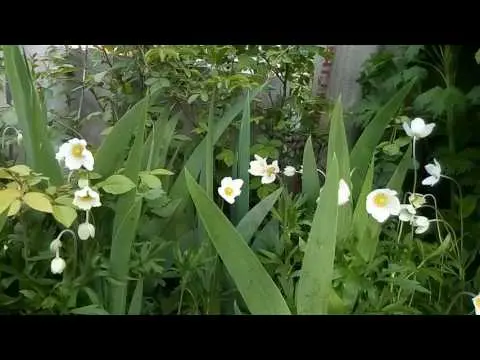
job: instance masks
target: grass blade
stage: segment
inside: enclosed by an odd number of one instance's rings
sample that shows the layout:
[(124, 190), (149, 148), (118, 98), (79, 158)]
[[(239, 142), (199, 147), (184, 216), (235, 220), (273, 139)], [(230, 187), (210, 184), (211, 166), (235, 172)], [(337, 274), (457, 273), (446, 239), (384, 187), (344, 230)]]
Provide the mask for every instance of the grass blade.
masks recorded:
[(338, 197), (339, 171), (338, 162), (334, 154), (328, 168), (326, 182), (323, 190), (320, 196), (320, 201), (315, 213), (311, 229), (305, 251), (297, 293), (297, 314), (327, 314), (332, 290), (331, 284), (333, 272), (337, 231)]
[(241, 220), (236, 227), (237, 231), (241, 234), (246, 243), (249, 244), (253, 236), (263, 221), (274, 205), (277, 201), (283, 190), (283, 188), (279, 188), (274, 192), (266, 197), (249, 211)]
[(244, 183), (241, 194), (238, 198), (233, 209), (233, 218), (235, 223), (238, 224), (241, 219), (246, 215), (249, 209), (249, 173), (248, 173), (250, 158), (251, 130), (250, 123), (250, 100), (248, 92), (245, 102), (238, 141), (238, 152), (237, 173), (236, 177), (244, 180)]
[(48, 138), (47, 127), (47, 115), (45, 106), (42, 102), (37, 92), (27, 60), (21, 50), (19, 46), (9, 45), (3, 46), (6, 75), (9, 83), (18, 119), (18, 123), (23, 133), (23, 144), (26, 155), (26, 164), (36, 171), (48, 176), (54, 185), (59, 185), (64, 182), (61, 168), (55, 158), (55, 152)]
[(145, 116), (147, 103), (147, 99), (145, 98), (137, 103), (124, 114), (114, 126), (97, 151), (95, 155), (95, 172), (107, 177), (113, 174), (115, 170), (122, 166), (124, 160), (128, 150), (132, 136), (137, 128), (138, 124), (142, 122)]
[[(142, 207), (142, 199), (137, 196), (135, 188), (120, 196), (117, 203), (113, 227), (112, 244), (110, 258), (110, 270), (112, 275), (118, 282), (112, 282), (110, 289), (110, 305), (112, 314), (125, 314), (127, 294), (127, 278), (129, 271), (129, 264), (132, 244), (135, 238)], [(134, 142), (125, 165), (124, 175), (128, 177), (137, 185), (143, 153), (145, 125), (148, 107), (148, 97), (140, 102), (141, 106), (137, 109), (139, 117)]]
[(352, 177), (353, 188), (352, 190), (353, 198), (357, 199), (360, 191), (360, 187), (365, 177), (368, 167), (370, 161), (377, 145), (381, 139), (386, 127), (402, 105), (405, 99), (414, 85), (416, 80), (412, 80), (394, 95), (390, 101), (378, 111), (376, 115), (364, 130), (351, 152), (351, 166), (354, 170)]
[(303, 157), (303, 163), (302, 186), (302, 192), (306, 194), (308, 203), (311, 208), (315, 208), (317, 199), (319, 195), (320, 188), (320, 184), (319, 177), (317, 170), (317, 166), (314, 153), (311, 136), (309, 136), (305, 145)]
[(128, 313), (130, 315), (140, 315), (141, 313), (142, 306), (143, 292), (143, 287), (144, 283), (143, 278), (140, 278), (137, 282), (134, 292), (132, 296)]
[(288, 315), (290, 311), (280, 291), (255, 254), (248, 246), (240, 234), (223, 213), (207, 195), (205, 191), (195, 181), (187, 169), (185, 173), (187, 186), (204, 227), (230, 275), (234, 281), (247, 306), (252, 314), (279, 315)]

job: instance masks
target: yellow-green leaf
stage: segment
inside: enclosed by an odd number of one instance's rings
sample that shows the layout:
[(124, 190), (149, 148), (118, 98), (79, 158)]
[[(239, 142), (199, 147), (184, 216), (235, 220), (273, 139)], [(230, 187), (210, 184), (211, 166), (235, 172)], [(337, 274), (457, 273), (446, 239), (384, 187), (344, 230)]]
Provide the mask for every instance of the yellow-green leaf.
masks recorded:
[(55, 219), (67, 228), (69, 228), (75, 220), (77, 217), (77, 212), (72, 207), (60, 205), (54, 205), (53, 208), (53, 215)]
[(72, 206), (73, 202), (73, 197), (72, 197), (68, 195), (64, 195), (60, 196), (55, 199), (55, 203), (68, 206)]
[(160, 169), (155, 169), (150, 171), (150, 174), (155, 175), (174, 175), (174, 173), (166, 169), (164, 169), (158, 168)]
[(22, 176), (28, 176), (31, 172), (32, 171), (28, 166), (24, 165), (16, 165), (9, 168), (8, 169), (9, 171), (14, 172), (19, 175)]
[(16, 199), (11, 203), (11, 204), (8, 211), (7, 216), (12, 216), (16, 215), (19, 211), (21, 207), (22, 202), (20, 200)]
[(50, 200), (45, 194), (37, 192), (30, 192), (26, 194), (25, 194), (23, 198), (24, 202), (30, 207), (38, 211), (47, 213), (51, 213), (53, 212), (52, 205)]
[(13, 179), (13, 177), (3, 168), (1, 168), (0, 171), (0, 179)]
[(153, 189), (161, 187), (162, 185), (161, 181), (155, 176), (150, 174), (144, 173), (140, 173), (140, 177), (143, 183), (145, 183), (149, 188)]
[(2, 213), (11, 205), (14, 200), (19, 198), (21, 196), (21, 192), (19, 191), (20, 190), (7, 188), (8, 189), (0, 190), (0, 213)]
[(125, 193), (129, 191), (135, 187), (135, 183), (127, 177), (123, 175), (112, 175), (102, 182), (96, 185), (102, 188), (105, 192), (110, 193), (116, 195)]

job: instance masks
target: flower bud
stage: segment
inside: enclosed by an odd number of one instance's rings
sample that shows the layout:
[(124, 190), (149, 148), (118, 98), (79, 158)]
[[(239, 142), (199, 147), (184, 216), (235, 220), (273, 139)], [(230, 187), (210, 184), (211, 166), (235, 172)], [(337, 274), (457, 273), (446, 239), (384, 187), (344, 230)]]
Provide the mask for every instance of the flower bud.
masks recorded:
[(79, 225), (77, 232), (78, 235), (81, 240), (86, 240), (91, 237), (92, 238), (94, 238), (95, 234), (95, 226), (87, 222), (86, 222)]
[(58, 256), (51, 261), (51, 272), (54, 274), (61, 274), (64, 270), (66, 266), (65, 260)]
[(283, 175), (290, 177), (295, 175), (296, 173), (296, 169), (292, 166), (286, 166), (283, 173), (285, 174)]

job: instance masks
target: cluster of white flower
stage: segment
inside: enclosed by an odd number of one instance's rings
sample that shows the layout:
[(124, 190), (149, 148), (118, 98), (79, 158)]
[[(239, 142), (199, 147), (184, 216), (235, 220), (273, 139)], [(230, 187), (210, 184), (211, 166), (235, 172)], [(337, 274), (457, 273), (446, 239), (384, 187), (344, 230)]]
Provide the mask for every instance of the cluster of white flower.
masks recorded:
[[(92, 207), (100, 207), (101, 205), (99, 193), (92, 189), (89, 185), (88, 179), (82, 178), (78, 182), (79, 189), (74, 192), (74, 196), (73, 205), (81, 210), (85, 211), (85, 222), (80, 224), (77, 230), (78, 237), (82, 240), (86, 240), (95, 236), (95, 226), (89, 222), (90, 211)], [(66, 168), (72, 171), (81, 169), (82, 167), (88, 171), (93, 171), (94, 165), (94, 158), (92, 154), (87, 148), (87, 144), (86, 140), (74, 138), (69, 140), (61, 145), (56, 155), (57, 160), (64, 163)], [(55, 256), (51, 263), (51, 273), (58, 274), (62, 273), (66, 265), (65, 261), (60, 257), (59, 252), (61, 245), (60, 237), (63, 232), (51, 243), (51, 249)]]

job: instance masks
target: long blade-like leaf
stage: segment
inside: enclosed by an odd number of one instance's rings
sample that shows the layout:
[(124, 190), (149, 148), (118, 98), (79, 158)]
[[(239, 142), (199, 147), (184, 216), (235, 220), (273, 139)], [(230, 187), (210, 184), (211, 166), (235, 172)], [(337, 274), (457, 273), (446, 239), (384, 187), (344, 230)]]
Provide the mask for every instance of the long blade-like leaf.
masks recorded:
[(277, 201), (283, 190), (283, 188), (279, 188), (274, 192), (266, 197), (260, 202), (251, 209), (241, 220), (236, 227), (237, 231), (241, 234), (244, 240), (249, 244), (253, 236), (263, 221), (274, 205)]
[(337, 230), (338, 196), (339, 176), (339, 168), (336, 156), (333, 156), (328, 168), (325, 186), (320, 196), (320, 200), (315, 213), (311, 229), (305, 251), (297, 293), (297, 310), (298, 314), (327, 314), (332, 289), (331, 285), (333, 273)]
[(143, 286), (144, 282), (142, 277), (137, 282), (134, 292), (132, 296), (128, 313), (130, 315), (140, 315), (141, 313), (142, 308), (143, 292)]
[[(111, 282), (110, 295), (110, 305), (112, 314), (125, 314), (126, 306), (128, 277), (131, 250), (132, 244), (135, 238), (142, 207), (142, 199), (137, 197), (136, 189), (134, 188), (125, 194), (120, 196), (117, 203), (113, 227), (112, 244), (110, 258), (110, 270), (112, 275), (118, 282)], [(143, 153), (144, 136), (148, 105), (148, 97), (140, 102), (141, 106), (137, 109), (139, 115), (137, 125), (134, 142), (125, 165), (125, 170), (123, 174), (131, 179), (134, 183), (138, 183), (138, 178), (141, 168), (141, 164)]]
[(376, 115), (364, 130), (351, 152), (351, 166), (354, 171), (352, 175), (353, 191), (353, 198), (357, 199), (359, 192), (367, 171), (369, 162), (370, 162), (374, 151), (384, 132), (386, 127), (402, 105), (405, 99), (414, 85), (416, 80), (413, 80), (396, 93), (388, 103), (380, 109)]
[(250, 190), (249, 185), (249, 173), (248, 173), (250, 158), (250, 144), (251, 140), (250, 117), (250, 99), (248, 93), (245, 102), (239, 135), (238, 145), (237, 177), (244, 180), (242, 191), (236, 202), (233, 213), (234, 222), (238, 224), (238, 223), (247, 213), (249, 209), (249, 194)]
[(187, 186), (200, 218), (210, 238), (225, 266), (235, 283), (251, 313), (255, 315), (289, 315), (290, 311), (280, 291), (255, 254), (248, 246), (240, 234), (223, 213), (207, 195), (205, 191), (196, 182), (187, 169), (185, 173)]
[(304, 147), (303, 162), (302, 187), (302, 191), (307, 197), (307, 202), (311, 208), (315, 208), (317, 198), (318, 198), (320, 189), (320, 185), (319, 176), (317, 170), (317, 164), (315, 158), (312, 142), (311, 136), (310, 135)]
[(145, 117), (147, 99), (142, 99), (124, 114), (114, 126), (97, 151), (95, 155), (95, 171), (105, 177), (112, 175), (114, 171), (122, 165), (128, 150), (131, 139), (139, 123), (142, 122)]
[(25, 149), (26, 157), (26, 163), (36, 171), (48, 176), (53, 184), (58, 185), (63, 184), (63, 177), (61, 169), (55, 158), (54, 150), (49, 140), (47, 130), (47, 117), (45, 105), (41, 101), (36, 89), (28, 63), (19, 46), (6, 45), (3, 47), (6, 76), (8, 80), (14, 103), (15, 110), (18, 118), (18, 123), (23, 133), (23, 145)]

